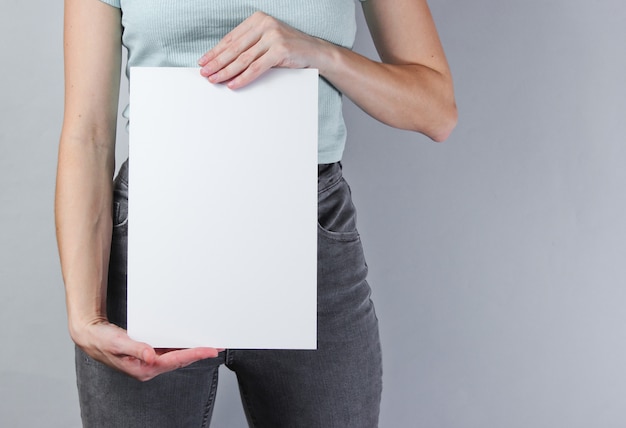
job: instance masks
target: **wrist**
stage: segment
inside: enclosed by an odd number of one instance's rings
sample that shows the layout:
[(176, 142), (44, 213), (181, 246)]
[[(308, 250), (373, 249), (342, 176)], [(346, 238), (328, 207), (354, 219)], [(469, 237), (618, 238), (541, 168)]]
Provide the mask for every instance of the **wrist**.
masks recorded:
[(317, 51), (316, 62), (316, 67), (319, 71), (319, 74), (337, 87), (337, 84), (340, 83), (346, 74), (352, 70), (345, 70), (346, 64), (346, 54), (352, 52), (345, 48), (320, 39), (320, 46)]
[(314, 56), (311, 67), (319, 70), (320, 76), (326, 77), (331, 71), (334, 66), (334, 61), (336, 61), (339, 47), (329, 42), (322, 39), (315, 39), (317, 45), (313, 47)]
[(91, 326), (108, 323), (107, 317), (97, 313), (92, 314), (74, 315), (68, 316), (68, 328), (71, 339), (77, 344), (79, 345), (84, 343), (86, 339), (86, 330)]

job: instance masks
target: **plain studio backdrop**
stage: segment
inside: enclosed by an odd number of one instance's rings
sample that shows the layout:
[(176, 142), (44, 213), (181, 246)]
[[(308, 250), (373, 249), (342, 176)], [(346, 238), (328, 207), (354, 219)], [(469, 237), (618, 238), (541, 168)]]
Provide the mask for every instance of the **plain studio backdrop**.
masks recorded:
[[(420, 135), (393, 129), (372, 120), (346, 100), (345, 113), (350, 134), (343, 169), (353, 189), (383, 341), (384, 389), (380, 427), (479, 428), (626, 427), (626, 190), (626, 3), (622, 0), (485, 0), (469, 1), (431, 0), (431, 6), (454, 75), (460, 122), (451, 139), (439, 145)], [(10, 427), (80, 427), (73, 363), (73, 348), (67, 332), (63, 290), (54, 235), (53, 202), (57, 147), (63, 108), (62, 38), (62, 2), (3, 2), (0, 29), (3, 56), (0, 104), (0, 343), (0, 425)], [(233, 374), (222, 369), (213, 427), (237, 428), (246, 426)], [(356, 50), (372, 57), (376, 56), (360, 12)], [(128, 147), (121, 120), (118, 165)]]

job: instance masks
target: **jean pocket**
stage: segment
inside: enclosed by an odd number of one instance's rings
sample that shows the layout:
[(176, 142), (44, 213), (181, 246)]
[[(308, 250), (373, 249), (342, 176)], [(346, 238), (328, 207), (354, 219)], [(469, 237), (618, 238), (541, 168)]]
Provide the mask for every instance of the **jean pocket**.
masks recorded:
[(341, 241), (352, 241), (358, 239), (359, 235), (356, 225), (356, 210), (351, 197), (351, 190), (346, 180), (342, 178), (331, 186), (318, 194), (318, 229), (319, 233), (331, 239)]
[(346, 232), (337, 232), (329, 230), (325, 228), (318, 222), (317, 226), (318, 228), (318, 233), (323, 236), (332, 240), (336, 241), (345, 242), (349, 242), (359, 240), (360, 236), (357, 230)]
[(113, 203), (113, 211), (112, 215), (113, 219), (113, 231), (123, 231), (127, 227), (128, 219), (128, 202), (126, 199), (122, 199), (114, 198)]

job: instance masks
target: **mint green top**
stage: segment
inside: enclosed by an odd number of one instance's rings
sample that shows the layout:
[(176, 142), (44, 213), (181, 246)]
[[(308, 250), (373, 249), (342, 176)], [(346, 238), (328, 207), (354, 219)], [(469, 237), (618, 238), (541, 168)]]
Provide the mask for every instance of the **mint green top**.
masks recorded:
[[(110, 5), (122, 9), (123, 43), (128, 51), (128, 71), (131, 66), (149, 66), (190, 67), (197, 66), (198, 59), (232, 29), (256, 11), (260, 10), (308, 34), (350, 49), (354, 42), (356, 28), (354, 0), (151, 0), (100, 0)], [(345, 146), (346, 131), (342, 113), (341, 93), (320, 76), (319, 89), (318, 163), (332, 163), (340, 160)]]

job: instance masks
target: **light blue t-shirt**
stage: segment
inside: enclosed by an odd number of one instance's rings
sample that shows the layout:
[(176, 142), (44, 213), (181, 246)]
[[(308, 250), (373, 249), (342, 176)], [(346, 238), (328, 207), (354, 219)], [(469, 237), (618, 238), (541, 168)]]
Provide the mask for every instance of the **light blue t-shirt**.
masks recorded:
[[(195, 67), (200, 56), (219, 42), (223, 36), (256, 11), (262, 11), (308, 34), (350, 49), (356, 36), (355, 0), (135, 0), (100, 0), (122, 10), (123, 42), (128, 51), (128, 71), (131, 66)], [(320, 76), (319, 89), (318, 163), (332, 163), (340, 160), (345, 146), (346, 131), (342, 113), (341, 93)]]

